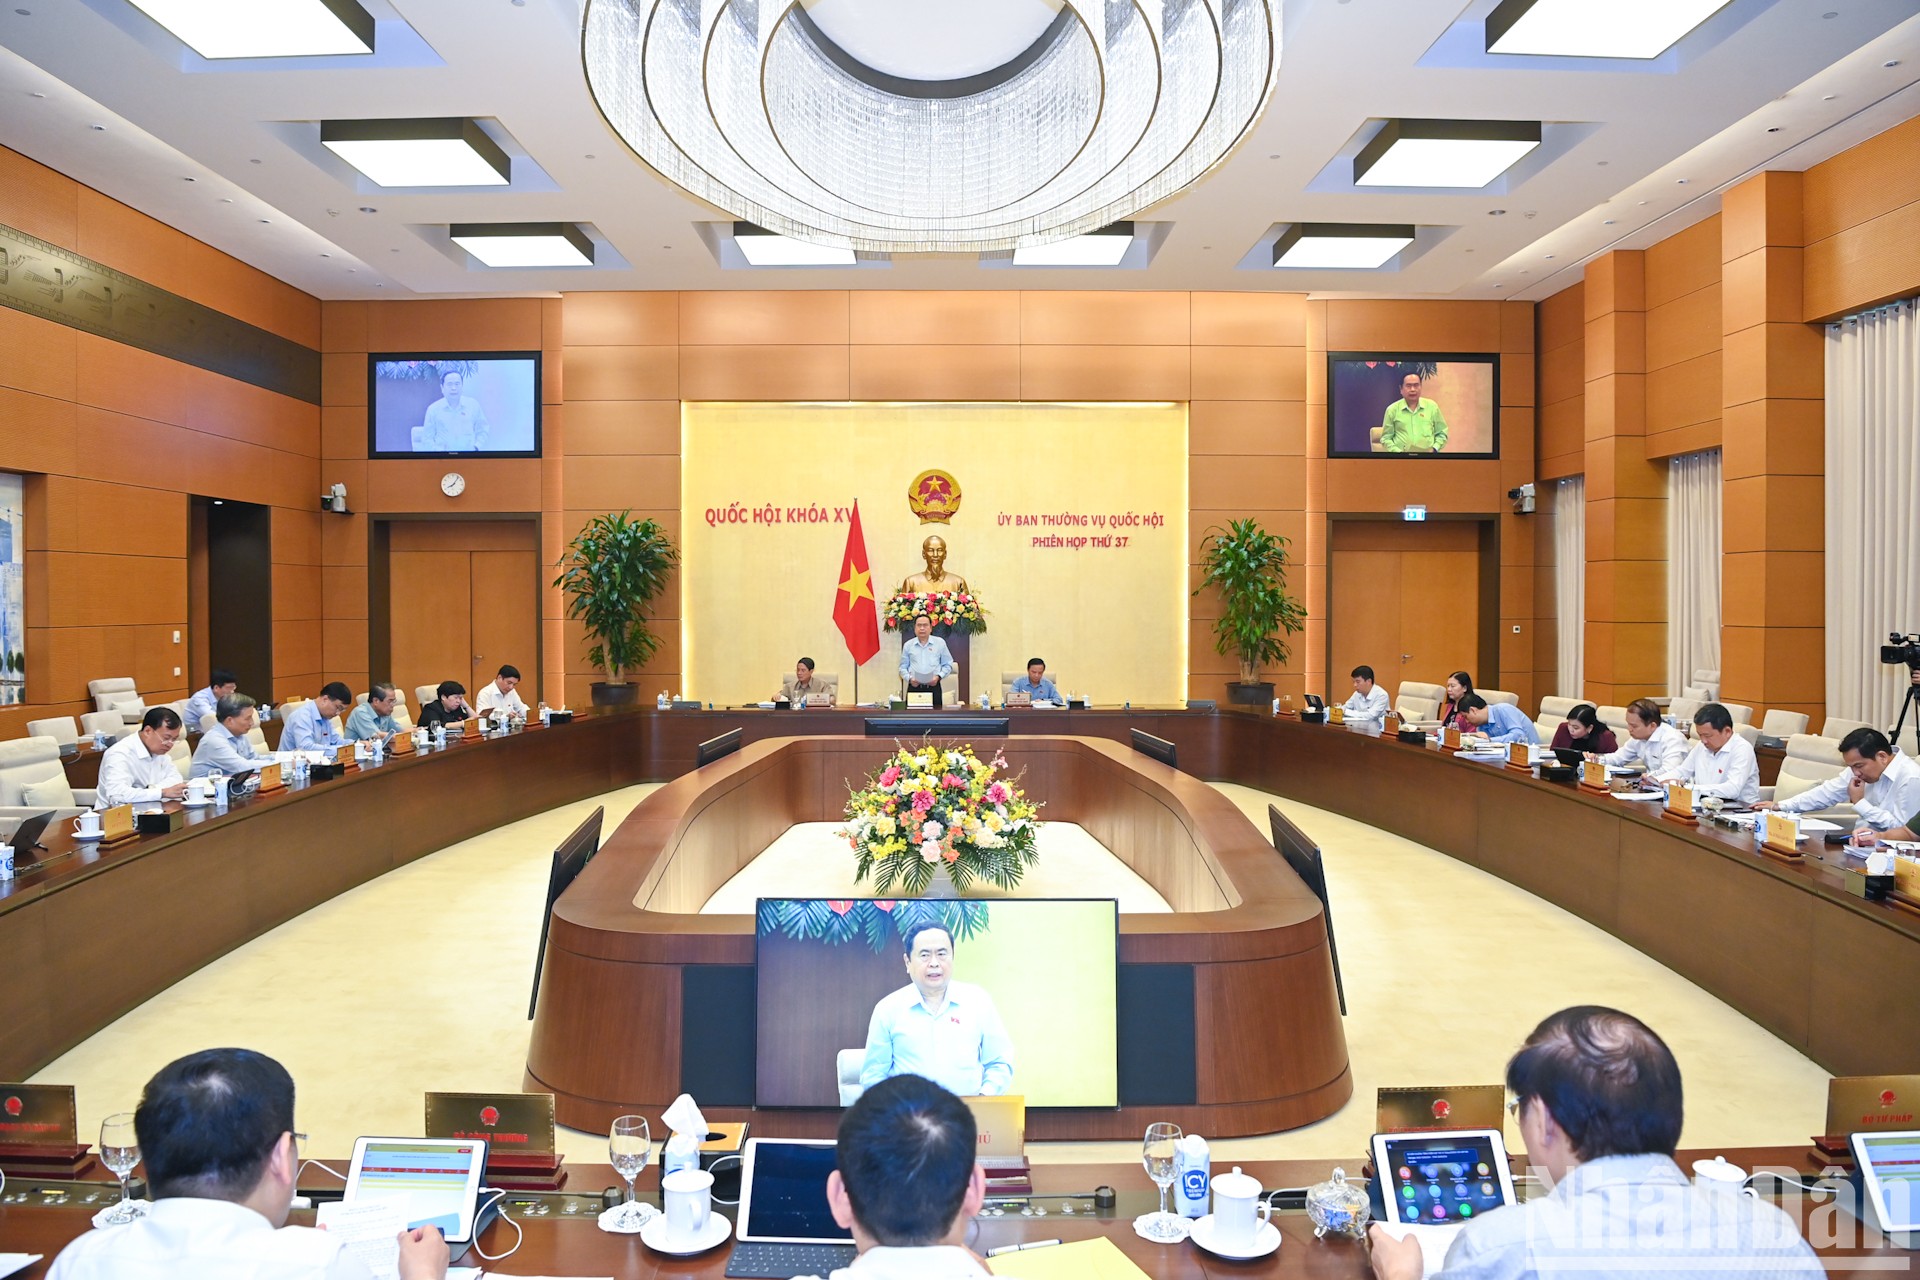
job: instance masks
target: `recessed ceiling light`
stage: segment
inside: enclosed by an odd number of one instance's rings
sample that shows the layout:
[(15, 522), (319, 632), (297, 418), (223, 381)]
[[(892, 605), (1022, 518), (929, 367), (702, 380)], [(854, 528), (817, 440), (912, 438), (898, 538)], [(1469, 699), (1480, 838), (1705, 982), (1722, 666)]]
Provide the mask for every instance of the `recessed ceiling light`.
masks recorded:
[(270, 225), (270, 220), (263, 218), (258, 220), (261, 225)]
[(1615, 225), (1616, 220), (1611, 219), (1607, 219), (1602, 221), (1604, 226), (1610, 226)]
[(232, 198), (223, 197), (218, 199), (220, 203), (228, 204), (232, 204), (233, 202)]
[(36, 99), (40, 99), (44, 100), (47, 96), (44, 92), (36, 91), (32, 91), (29, 96)]
[(1488, 216), (1504, 216), (1508, 211), (1504, 209), (1493, 209), (1488, 211)]
[(372, 206), (360, 206), (358, 210), (364, 214), (373, 214), (378, 212), (377, 208)]
[(1042, 245), (1015, 247), (1012, 260), (1016, 266), (1090, 267), (1114, 267), (1119, 265), (1133, 243), (1134, 225), (1130, 220), (1111, 224), (1086, 234)]
[(370, 13), (354, 0), (132, 0), (133, 4), (198, 53), (207, 59), (288, 57), (369, 54), (374, 50), (375, 22)]
[(854, 266), (856, 261), (854, 251), (849, 247), (816, 244), (776, 234), (751, 223), (738, 221), (733, 224), (733, 236), (737, 246), (750, 265), (758, 267), (793, 266)]
[(511, 177), (511, 161), (504, 151), (469, 118), (330, 120), (321, 124), (321, 142), (376, 184), (386, 187), (433, 187), (507, 185)]
[(594, 248), (592, 240), (573, 223), (538, 223), (456, 224), (450, 227), (451, 238), (486, 266), (498, 268), (581, 267), (594, 265)]
[(105, 131), (105, 126), (98, 123), (89, 125), (90, 131)]
[(1882, 63), (1883, 68), (1889, 69), (1898, 67), (1900, 64), (1900, 59), (1891, 59)]
[(190, 176), (183, 176), (183, 181), (190, 183), (197, 183), (197, 178)]
[(1413, 242), (1416, 229), (1413, 225), (1368, 224), (1300, 223), (1292, 226), (1274, 243), (1272, 261), (1276, 268), (1378, 269)]
[(1503, 0), (1485, 20), (1486, 52), (1494, 54), (1653, 59), (1727, 5), (1731, 0), (1612, 0), (1598, 5), (1589, 0)]
[(1479, 188), (1488, 184), (1541, 143), (1541, 124), (1531, 121), (1475, 121), (1423, 119), (1393, 119), (1354, 158), (1354, 184), (1364, 186)]

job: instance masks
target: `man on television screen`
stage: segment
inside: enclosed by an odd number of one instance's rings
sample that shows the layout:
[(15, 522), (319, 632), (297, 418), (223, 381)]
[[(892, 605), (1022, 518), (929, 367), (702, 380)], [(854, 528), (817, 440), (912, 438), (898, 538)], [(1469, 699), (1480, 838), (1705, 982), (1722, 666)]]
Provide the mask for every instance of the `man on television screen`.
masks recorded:
[(446, 452), (477, 451), (484, 449), (489, 434), (489, 424), (483, 409), (476, 399), (462, 394), (463, 376), (459, 371), (447, 371), (441, 378), (442, 398), (428, 406), (424, 417), (425, 436), (432, 451)]
[(1007, 1094), (1013, 1077), (1013, 1048), (993, 1002), (980, 987), (954, 980), (954, 943), (947, 929), (936, 922), (913, 925), (904, 936), (905, 964), (911, 983), (879, 1000), (872, 1014), (860, 1080), (863, 1089), (899, 1074), (923, 1075), (962, 1097)]
[(1439, 453), (1447, 442), (1447, 426), (1440, 406), (1436, 401), (1422, 397), (1422, 378), (1418, 372), (1406, 374), (1401, 383), (1402, 399), (1393, 402), (1386, 410), (1382, 425), (1381, 447), (1384, 451), (1399, 453)]

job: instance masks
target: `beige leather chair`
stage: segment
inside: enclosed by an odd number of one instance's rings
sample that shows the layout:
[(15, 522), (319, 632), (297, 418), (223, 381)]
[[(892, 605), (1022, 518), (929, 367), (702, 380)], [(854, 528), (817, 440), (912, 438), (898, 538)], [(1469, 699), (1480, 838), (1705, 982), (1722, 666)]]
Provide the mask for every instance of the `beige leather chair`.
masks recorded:
[[(1785, 755), (1776, 783), (1771, 787), (1762, 787), (1762, 798), (1783, 802), (1837, 775), (1846, 768), (1836, 739), (1797, 733), (1788, 738)], [(1852, 813), (1851, 806), (1842, 805), (1836, 812)]]
[[(68, 787), (58, 745), (50, 737), (30, 736), (0, 743), (0, 817), (23, 818), (50, 809), (78, 808), (77, 801)], [(28, 797), (30, 791), (50, 784), (57, 795)]]
[(1445, 698), (1444, 685), (1402, 680), (1392, 705), (1403, 722), (1412, 725), (1437, 723), (1441, 704)]
[(1719, 669), (1695, 669), (1690, 684), (1702, 688), (1704, 700), (1713, 701), (1719, 698), (1721, 674)]
[(132, 730), (118, 710), (107, 710), (84, 713), (80, 718), (80, 730), (82, 735), (91, 739), (95, 733), (104, 733), (112, 740), (116, 740)]
[(1679, 724), (1691, 724), (1694, 713), (1709, 700), (1683, 696), (1670, 699), (1667, 706), (1667, 711)]
[(416, 704), (425, 707), (437, 699), (437, 693), (438, 683), (416, 686), (414, 691), (416, 699)]
[(1735, 726), (1753, 723), (1753, 708), (1748, 705), (1726, 702), (1719, 704), (1727, 709)]
[[(1016, 672), (1001, 672), (1000, 699), (1003, 704), (1011, 693), (1014, 681), (1024, 676), (1027, 672), (1023, 669)], [(1054, 668), (1048, 668), (1043, 675), (1053, 681), (1055, 688), (1065, 696), (1068, 690)]]
[(1764, 715), (1759, 731), (1766, 736), (1784, 739), (1807, 732), (1810, 718), (1807, 714), (1777, 709), (1769, 709)]
[(63, 750), (76, 745), (79, 733), (77, 722), (72, 715), (27, 721), (26, 726), (27, 736), (51, 738), (57, 742)]
[(1761, 735), (1761, 731), (1758, 726), (1745, 723), (1735, 723), (1732, 730), (1751, 745), (1758, 746)]
[(1561, 725), (1565, 722), (1572, 708), (1581, 704), (1582, 700), (1555, 695), (1548, 695), (1541, 698), (1540, 713), (1535, 722), (1536, 731), (1542, 743), (1550, 743)]
[(88, 681), (88, 693), (94, 700), (96, 711), (108, 711), (119, 703), (139, 699), (139, 694), (134, 680), (129, 677), (117, 677)]
[(1625, 706), (1609, 705), (1598, 705), (1595, 710), (1600, 720), (1614, 730), (1616, 739), (1624, 741), (1627, 714)]
[(197, 727), (198, 733), (205, 734), (218, 722), (216, 712), (209, 712), (203, 714), (198, 725), (189, 727)]
[(1838, 717), (1828, 716), (1819, 736), (1837, 742), (1854, 730), (1862, 728), (1878, 728), (1868, 722)]
[(1503, 703), (1519, 708), (1520, 700), (1517, 694), (1501, 690), (1491, 689), (1477, 689), (1476, 691), (1488, 704)]

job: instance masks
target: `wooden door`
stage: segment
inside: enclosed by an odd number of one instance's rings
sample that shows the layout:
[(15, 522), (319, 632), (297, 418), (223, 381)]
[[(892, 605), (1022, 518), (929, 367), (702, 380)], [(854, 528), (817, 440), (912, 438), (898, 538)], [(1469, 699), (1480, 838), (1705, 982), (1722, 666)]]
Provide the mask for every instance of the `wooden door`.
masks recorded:
[(470, 628), (473, 609), (470, 552), (450, 550), (394, 551), (389, 556), (391, 638), (390, 643), (391, 680), (404, 691), (410, 708), (415, 704), (415, 687), (468, 675), (472, 669)]
[(1479, 616), (1479, 550), (1411, 550), (1401, 553), (1400, 626), (1400, 678), (1442, 684), (1453, 670), (1466, 670), (1477, 675)]
[(501, 664), (512, 664), (521, 671), (526, 690), (521, 695), (532, 705), (538, 686), (536, 598), (532, 584), (538, 569), (536, 553), (531, 550), (486, 550), (471, 553), (471, 682), (468, 689), (475, 690), (494, 678)]
[(1398, 685), (1402, 634), (1402, 553), (1392, 550), (1336, 550), (1332, 558), (1332, 663), (1328, 673), (1329, 694), (1336, 701), (1344, 701), (1349, 691), (1349, 673), (1356, 665), (1372, 665), (1377, 679), (1391, 690)]
[(1329, 691), (1334, 700), (1344, 700), (1350, 690), (1348, 673), (1359, 664), (1372, 666), (1377, 681), (1392, 695), (1403, 680), (1442, 684), (1451, 671), (1464, 669), (1482, 679), (1478, 667), (1481, 581), (1478, 525), (1466, 522), (1413, 524), (1397, 521), (1353, 521), (1333, 525), (1330, 571), (1331, 609)]

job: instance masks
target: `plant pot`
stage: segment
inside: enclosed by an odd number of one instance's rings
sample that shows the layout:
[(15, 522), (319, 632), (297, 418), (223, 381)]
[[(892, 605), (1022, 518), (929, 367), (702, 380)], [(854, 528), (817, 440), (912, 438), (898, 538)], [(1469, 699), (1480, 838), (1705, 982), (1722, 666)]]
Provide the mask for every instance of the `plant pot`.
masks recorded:
[(948, 864), (942, 859), (935, 863), (932, 878), (922, 893), (922, 899), (958, 900), (961, 896), (950, 876)]
[(612, 683), (596, 681), (591, 684), (591, 696), (593, 705), (606, 707), (635, 705), (639, 697), (639, 685), (631, 682)]
[(1252, 683), (1230, 682), (1227, 685), (1229, 703), (1236, 705), (1270, 706), (1275, 696), (1275, 685), (1271, 682), (1256, 682)]

